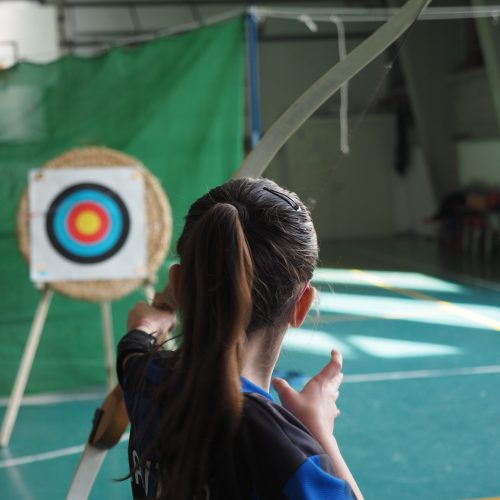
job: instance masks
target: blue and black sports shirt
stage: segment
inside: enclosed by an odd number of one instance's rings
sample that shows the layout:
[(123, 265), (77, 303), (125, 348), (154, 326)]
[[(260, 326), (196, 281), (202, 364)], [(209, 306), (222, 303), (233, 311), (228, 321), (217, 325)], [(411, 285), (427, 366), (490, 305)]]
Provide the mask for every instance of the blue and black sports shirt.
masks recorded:
[[(291, 413), (275, 402), (270, 394), (241, 376), (241, 389), (245, 396), (243, 414), (230, 451), (227, 456), (219, 457), (214, 467), (203, 497), (212, 500), (277, 500), (281, 499), (298, 500), (353, 500), (354, 496), (348, 483), (334, 476), (332, 464), (324, 451), (306, 428)], [(151, 443), (154, 438), (154, 413), (159, 411), (153, 397), (160, 382), (171, 368), (173, 352), (154, 351), (154, 339), (141, 331), (131, 331), (123, 338), (118, 347), (118, 377), (125, 394), (125, 401), (131, 424), (128, 453), (132, 487), (134, 498), (154, 498), (158, 495), (157, 471), (159, 458), (151, 451), (150, 460), (133, 472), (145, 450), (152, 450)], [(124, 358), (133, 353), (148, 353), (143, 356), (130, 357), (122, 370)], [(163, 408), (168, 412), (168, 401)]]

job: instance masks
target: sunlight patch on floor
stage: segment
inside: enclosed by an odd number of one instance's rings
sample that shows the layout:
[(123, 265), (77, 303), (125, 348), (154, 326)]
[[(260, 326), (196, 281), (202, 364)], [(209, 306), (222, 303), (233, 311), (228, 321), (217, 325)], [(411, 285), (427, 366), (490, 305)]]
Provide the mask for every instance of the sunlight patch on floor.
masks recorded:
[[(406, 272), (372, 271), (365, 271), (370, 275), (382, 280), (390, 286), (410, 290), (422, 290), (432, 292), (464, 293), (463, 287), (459, 285), (440, 279), (420, 273)], [(323, 283), (335, 285), (342, 284), (346, 284), (366, 286), (367, 284), (365, 279), (349, 269), (338, 269), (322, 268), (315, 271), (313, 278), (313, 283)]]

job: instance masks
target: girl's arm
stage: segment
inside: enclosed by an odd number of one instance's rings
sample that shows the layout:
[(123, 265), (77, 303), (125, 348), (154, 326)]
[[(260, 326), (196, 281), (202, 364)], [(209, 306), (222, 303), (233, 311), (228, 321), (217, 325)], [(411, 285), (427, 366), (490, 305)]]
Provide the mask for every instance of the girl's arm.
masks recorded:
[(155, 337), (158, 345), (168, 340), (168, 334), (172, 331), (176, 324), (176, 316), (174, 310), (170, 308), (161, 307), (163, 304), (157, 306), (156, 297), (152, 307), (144, 302), (139, 302), (128, 312), (127, 327), (127, 331), (140, 330)]
[[(128, 334), (123, 337), (118, 346), (118, 373), (120, 374), (128, 360), (135, 356), (140, 356), (147, 352), (154, 350), (160, 349), (162, 344), (168, 340), (170, 333), (176, 325), (176, 317), (175, 313), (172, 309), (164, 307), (160, 310), (157, 305), (153, 307), (143, 302), (139, 302), (128, 312), (127, 327)], [(139, 337), (142, 334), (144, 338)]]
[(273, 386), (277, 392), (284, 407), (297, 417), (310, 431), (328, 455), (334, 468), (336, 476), (344, 480), (349, 484), (357, 499), (362, 500), (363, 496), (355, 480), (343, 458), (333, 433), (335, 419), (340, 413), (336, 405), (339, 394), (339, 389), (343, 376), (341, 372), (342, 366), (342, 357), (340, 353), (332, 350), (332, 358), (322, 370), (306, 384), (301, 392), (294, 391), (285, 380), (278, 378), (273, 379)]

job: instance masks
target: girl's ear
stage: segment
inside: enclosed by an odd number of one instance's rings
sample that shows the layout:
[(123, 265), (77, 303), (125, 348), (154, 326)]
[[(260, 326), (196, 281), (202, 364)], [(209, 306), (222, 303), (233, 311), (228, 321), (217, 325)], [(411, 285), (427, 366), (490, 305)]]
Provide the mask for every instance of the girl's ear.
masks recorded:
[(315, 288), (311, 284), (307, 284), (292, 309), (289, 322), (292, 327), (297, 328), (303, 323), (314, 300), (316, 292)]

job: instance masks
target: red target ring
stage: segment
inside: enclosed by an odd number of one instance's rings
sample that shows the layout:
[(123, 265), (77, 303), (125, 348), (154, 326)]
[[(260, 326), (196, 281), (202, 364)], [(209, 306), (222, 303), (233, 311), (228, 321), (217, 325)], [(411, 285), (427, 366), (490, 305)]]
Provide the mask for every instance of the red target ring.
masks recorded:
[(69, 260), (83, 264), (92, 264), (105, 261), (117, 253), (123, 246), (129, 234), (130, 222), (127, 207), (118, 195), (108, 187), (93, 183), (79, 183), (71, 186), (60, 192), (52, 202), (49, 208), (45, 223), (48, 237), (55, 249), (63, 256)]
[(100, 205), (94, 202), (82, 202), (75, 205), (68, 215), (67, 224), (67, 230), (70, 236), (77, 242), (85, 244), (94, 244), (105, 238), (108, 233), (110, 226), (110, 217), (106, 210)]

